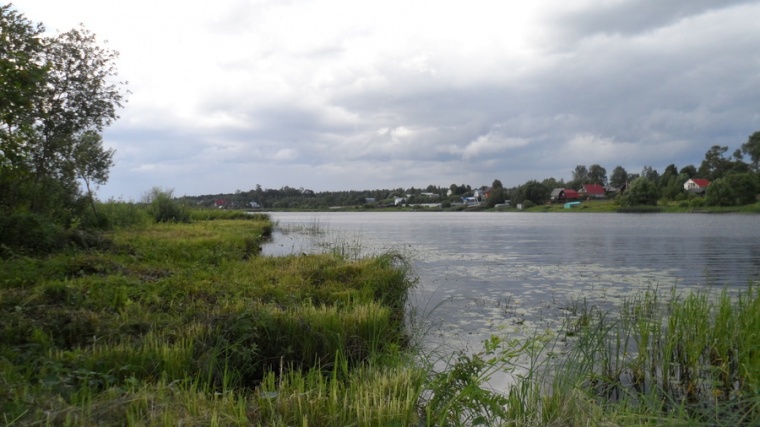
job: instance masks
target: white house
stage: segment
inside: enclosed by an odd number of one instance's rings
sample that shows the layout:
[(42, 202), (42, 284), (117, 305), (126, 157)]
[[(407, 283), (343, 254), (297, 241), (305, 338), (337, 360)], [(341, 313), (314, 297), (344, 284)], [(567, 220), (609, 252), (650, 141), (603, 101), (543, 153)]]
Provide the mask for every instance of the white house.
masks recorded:
[(692, 178), (694, 179), (688, 179), (684, 184), (684, 191), (695, 194), (702, 194), (710, 184), (710, 181), (706, 179)]

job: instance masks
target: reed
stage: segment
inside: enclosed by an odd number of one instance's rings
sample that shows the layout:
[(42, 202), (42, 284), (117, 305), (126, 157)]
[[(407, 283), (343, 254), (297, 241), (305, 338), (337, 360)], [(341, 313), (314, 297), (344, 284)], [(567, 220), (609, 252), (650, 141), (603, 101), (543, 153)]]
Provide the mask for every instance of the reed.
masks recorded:
[[(623, 306), (619, 317), (587, 308), (566, 327), (574, 341), (566, 355), (558, 359), (547, 358), (531, 366), (530, 373), (510, 394), (509, 417), (522, 425), (575, 424), (579, 423), (627, 425), (752, 425), (758, 418), (760, 408), (758, 366), (760, 362), (757, 339), (760, 322), (760, 299), (752, 286), (735, 298), (725, 291), (718, 295), (702, 292), (679, 293), (674, 289), (664, 295), (655, 288), (633, 298)], [(576, 320), (584, 317), (592, 320), (579, 326)]]
[[(108, 235), (114, 244), (103, 250), (70, 250), (45, 258), (14, 257), (3, 259), (0, 274), (0, 410), (4, 424), (100, 425), (105, 424), (275, 425), (292, 421), (363, 418), (362, 424), (377, 425), (415, 418), (415, 387), (420, 386), (418, 368), (391, 361), (400, 359), (408, 342), (404, 327), (406, 293), (414, 282), (408, 278), (406, 262), (392, 254), (364, 259), (347, 259), (333, 253), (263, 259), (250, 245), (259, 246), (272, 224), (265, 221), (217, 219), (191, 223), (165, 223), (115, 230)], [(330, 406), (339, 413), (320, 415), (321, 398), (302, 399), (300, 393), (281, 386), (299, 383), (324, 385), (321, 396), (340, 389), (341, 406)], [(278, 406), (277, 413), (266, 412), (267, 383), (276, 382), (280, 396), (314, 409), (294, 414), (289, 405)], [(372, 401), (375, 409), (364, 408)]]

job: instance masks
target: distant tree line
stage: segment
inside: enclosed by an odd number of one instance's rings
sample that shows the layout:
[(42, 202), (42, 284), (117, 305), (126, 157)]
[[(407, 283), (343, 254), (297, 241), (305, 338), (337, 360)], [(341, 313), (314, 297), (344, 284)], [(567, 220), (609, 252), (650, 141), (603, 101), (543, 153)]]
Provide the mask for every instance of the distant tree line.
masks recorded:
[[(662, 202), (681, 201), (695, 205), (728, 206), (754, 203), (760, 190), (760, 132), (754, 132), (741, 147), (728, 156), (728, 147), (715, 145), (709, 149), (699, 167), (688, 165), (679, 167), (671, 163), (661, 172), (647, 165), (639, 173), (631, 173), (621, 166), (615, 166), (609, 176), (606, 168), (598, 164), (576, 166), (571, 173), (572, 179), (566, 182), (562, 179), (548, 178), (541, 181), (533, 180), (512, 188), (505, 188), (499, 179), (495, 179), (490, 186), (473, 187), (465, 184), (452, 184), (448, 187), (430, 185), (424, 188), (403, 188), (351, 191), (334, 191), (316, 192), (303, 188), (283, 187), (279, 189), (263, 189), (259, 184), (251, 191), (238, 191), (233, 194), (190, 196), (184, 198), (187, 202), (200, 206), (213, 207), (221, 200), (226, 207), (248, 208), (252, 202), (263, 208), (324, 209), (336, 206), (354, 206), (367, 209), (395, 205), (395, 201), (401, 197), (407, 205), (437, 202), (447, 206), (461, 202), (463, 198), (486, 194), (480, 201), (486, 206), (491, 207), (507, 202), (529, 206), (543, 204), (549, 201), (552, 190), (556, 188), (578, 189), (585, 184), (598, 184), (606, 188), (610, 197), (615, 197), (622, 206), (643, 205), (652, 205)], [(712, 181), (702, 198), (684, 192), (684, 183), (691, 178), (700, 178)], [(749, 158), (749, 163), (745, 162), (745, 156)]]

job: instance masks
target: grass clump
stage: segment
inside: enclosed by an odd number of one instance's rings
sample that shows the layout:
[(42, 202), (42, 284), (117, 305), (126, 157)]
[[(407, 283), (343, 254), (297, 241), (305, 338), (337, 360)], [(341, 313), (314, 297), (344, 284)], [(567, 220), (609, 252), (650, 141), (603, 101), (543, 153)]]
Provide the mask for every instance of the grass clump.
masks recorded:
[[(104, 424), (281, 425), (311, 421), (314, 426), (335, 418), (342, 423), (362, 417), (364, 425), (405, 424), (416, 416), (414, 394), (420, 383), (416, 369), (400, 362), (408, 341), (404, 329), (404, 305), (411, 282), (404, 260), (394, 254), (353, 261), (331, 254), (271, 258), (259, 256), (260, 245), (271, 234), (272, 224), (264, 215), (247, 215), (238, 219), (214, 216), (213, 220), (184, 223), (158, 223), (116, 229), (104, 235), (112, 244), (92, 249), (70, 248), (46, 257), (14, 256), (0, 260), (0, 410), (3, 424), (39, 424), (86, 425)], [(370, 401), (387, 403), (370, 410), (361, 406)], [(303, 387), (322, 387), (305, 395)], [(296, 400), (303, 402), (298, 409), (289, 405)], [(321, 414), (325, 407), (337, 412)]]
[(558, 357), (554, 347), (545, 349), (546, 357), (532, 367), (517, 385), (510, 390), (507, 419), (514, 420), (514, 425), (575, 425), (579, 424), (638, 425), (701, 425), (720, 426), (755, 425), (760, 417), (760, 354), (757, 340), (760, 329), (760, 297), (751, 286), (743, 295), (733, 298), (725, 291), (717, 297), (703, 292), (663, 295), (656, 290), (650, 290), (629, 301), (618, 317), (584, 305), (580, 313), (569, 322), (565, 338), (573, 344), (560, 350), (565, 354)]

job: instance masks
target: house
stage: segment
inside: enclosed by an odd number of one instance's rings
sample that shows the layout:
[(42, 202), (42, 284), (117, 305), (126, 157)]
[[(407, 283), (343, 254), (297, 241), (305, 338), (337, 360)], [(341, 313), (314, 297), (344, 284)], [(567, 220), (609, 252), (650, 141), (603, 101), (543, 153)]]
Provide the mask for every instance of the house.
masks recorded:
[(249, 204), (251, 208), (256, 209), (260, 209), (261, 207), (261, 206), (258, 202), (252, 201)]
[(581, 188), (578, 192), (580, 196), (584, 196), (588, 198), (605, 198), (605, 191), (604, 187), (598, 184), (583, 184)]
[(552, 192), (549, 199), (553, 202), (557, 202), (571, 200), (576, 200), (580, 197), (577, 191), (572, 189), (559, 188), (555, 188)]
[(395, 197), (394, 200), (394, 206), (397, 206), (402, 205), (406, 203), (406, 198), (399, 197)]
[(486, 187), (484, 186), (480, 188), (473, 191), (473, 197), (477, 199), (479, 201), (484, 201), (489, 198), (490, 194), (493, 189), (493, 187)]
[(684, 184), (684, 190), (689, 193), (694, 194), (704, 194), (706, 188), (710, 185), (710, 181), (706, 179), (694, 178), (687, 180)]

